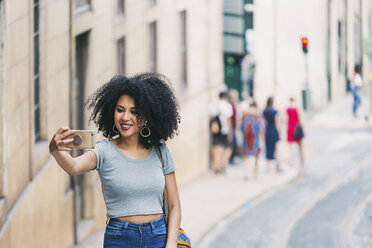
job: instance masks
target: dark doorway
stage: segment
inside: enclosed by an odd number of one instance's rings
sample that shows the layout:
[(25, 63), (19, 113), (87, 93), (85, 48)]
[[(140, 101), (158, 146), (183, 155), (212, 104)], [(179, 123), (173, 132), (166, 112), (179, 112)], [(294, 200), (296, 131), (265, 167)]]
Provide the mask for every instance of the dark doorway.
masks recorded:
[[(85, 125), (84, 112), (84, 107), (86, 83), (86, 79), (88, 63), (89, 49), (89, 31), (76, 37), (75, 44), (75, 50), (76, 54), (75, 61), (75, 75), (74, 86), (71, 90), (72, 96), (73, 101), (72, 128), (77, 130), (84, 129)], [(79, 227), (85, 217), (85, 175), (77, 175), (72, 177), (72, 185), (74, 193), (74, 209), (75, 243), (79, 242), (81, 235)], [(79, 156), (84, 152), (81, 150), (77, 150), (73, 152), (73, 156)]]

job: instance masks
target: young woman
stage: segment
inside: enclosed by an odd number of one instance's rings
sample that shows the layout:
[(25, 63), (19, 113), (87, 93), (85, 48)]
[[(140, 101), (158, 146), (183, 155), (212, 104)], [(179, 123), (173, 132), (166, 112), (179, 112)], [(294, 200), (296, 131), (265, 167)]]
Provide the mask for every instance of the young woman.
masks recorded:
[[(267, 100), (266, 108), (264, 109), (263, 114), (265, 120), (266, 128), (265, 137), (266, 155), (267, 171), (269, 171), (270, 165), (270, 161), (275, 160), (275, 154), (276, 144), (279, 139), (279, 125), (280, 127), (279, 116), (278, 111), (274, 108), (273, 103), (274, 105), (273, 97), (269, 97)], [(276, 161), (276, 168), (277, 172), (281, 172), (281, 169), (278, 161)]]
[[(72, 150), (66, 146), (71, 143), (72, 139), (64, 139), (75, 132), (67, 127), (60, 128), (55, 134), (50, 143), (50, 152), (62, 168), (70, 174), (80, 174), (96, 169), (101, 179), (103, 194), (107, 210), (108, 221), (104, 237), (104, 247), (146, 247), (157, 248), (161, 247), (172, 248), (177, 247), (177, 239), (181, 218), (180, 204), (175, 175), (176, 166), (167, 146), (163, 141), (173, 137), (177, 131), (180, 118), (177, 103), (173, 92), (162, 75), (149, 73), (128, 77), (120, 75), (116, 76), (97, 90), (88, 100), (88, 109), (94, 109), (90, 118), (107, 139), (97, 142), (94, 149), (86, 151), (83, 155), (74, 158), (67, 152)], [(165, 184), (166, 186), (169, 215), (167, 224), (163, 214), (163, 193)], [(160, 149), (163, 165), (158, 155), (156, 146)]]
[(298, 144), (300, 157), (301, 169), (305, 168), (304, 167), (304, 159), (302, 149), (302, 140), (300, 139), (296, 139), (294, 134), (297, 126), (302, 124), (299, 112), (296, 106), (294, 97), (290, 97), (290, 101), (289, 105), (286, 110), (287, 116), (288, 117), (287, 122), (287, 140), (289, 144)]
[(264, 128), (265, 128), (263, 120), (260, 111), (258, 110), (256, 102), (253, 100), (250, 104), (249, 111), (243, 114), (243, 121), (241, 125), (241, 130), (243, 134), (243, 138), (244, 156), (245, 154), (244, 163), (244, 180), (249, 180), (249, 157), (254, 157), (254, 175), (253, 173), (254, 178), (257, 178), (258, 170), (258, 164), (260, 152), (261, 152), (264, 140)]

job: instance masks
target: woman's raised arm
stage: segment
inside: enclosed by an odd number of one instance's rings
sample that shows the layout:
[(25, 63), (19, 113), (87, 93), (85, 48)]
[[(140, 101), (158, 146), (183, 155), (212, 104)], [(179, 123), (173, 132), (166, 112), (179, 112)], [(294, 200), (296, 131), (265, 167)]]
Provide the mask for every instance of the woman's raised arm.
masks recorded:
[(76, 132), (68, 127), (62, 127), (55, 133), (49, 145), (49, 149), (51, 154), (55, 159), (60, 166), (69, 174), (74, 175), (88, 172), (92, 170), (96, 167), (96, 163), (97, 159), (95, 153), (91, 151), (86, 152), (82, 155), (74, 158), (67, 152), (72, 150), (67, 146), (72, 143), (73, 139), (64, 139), (68, 136)]

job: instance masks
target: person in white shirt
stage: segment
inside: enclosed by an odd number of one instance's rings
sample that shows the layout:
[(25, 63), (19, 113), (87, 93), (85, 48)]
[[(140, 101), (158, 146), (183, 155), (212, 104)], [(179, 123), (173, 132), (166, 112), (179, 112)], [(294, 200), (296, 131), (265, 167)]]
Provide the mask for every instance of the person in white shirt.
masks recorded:
[(361, 104), (361, 98), (359, 94), (359, 87), (360, 89), (363, 85), (363, 81), (360, 75), (360, 66), (358, 65), (356, 65), (354, 69), (353, 79), (352, 77), (351, 82), (350, 88), (353, 95), (353, 107), (352, 109), (354, 117), (358, 116), (357, 115), (357, 111), (359, 107)]
[[(231, 134), (231, 129), (232, 125), (231, 121), (231, 117), (233, 114), (233, 110), (231, 104), (227, 100), (227, 93), (222, 91), (219, 95), (219, 100), (211, 105), (209, 110), (210, 114), (211, 127), (212, 135), (212, 168), (215, 173), (220, 173), (225, 171), (228, 161), (230, 150), (229, 145), (232, 139)], [(214, 123), (218, 123), (218, 128), (214, 128)]]

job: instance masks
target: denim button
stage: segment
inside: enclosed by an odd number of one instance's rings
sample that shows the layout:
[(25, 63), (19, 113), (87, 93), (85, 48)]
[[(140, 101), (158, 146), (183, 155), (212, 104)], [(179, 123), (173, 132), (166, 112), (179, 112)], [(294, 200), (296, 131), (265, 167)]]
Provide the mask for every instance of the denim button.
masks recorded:
[(144, 230), (144, 226), (140, 226), (140, 230)]

